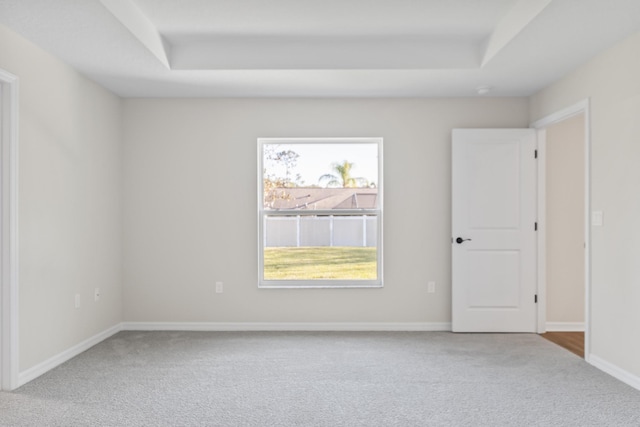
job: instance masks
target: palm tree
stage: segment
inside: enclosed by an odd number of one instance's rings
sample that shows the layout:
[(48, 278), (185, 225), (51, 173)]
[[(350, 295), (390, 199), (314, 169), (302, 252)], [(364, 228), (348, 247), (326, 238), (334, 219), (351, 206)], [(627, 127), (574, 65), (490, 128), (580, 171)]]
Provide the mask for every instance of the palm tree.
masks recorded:
[(332, 165), (332, 169), (337, 174), (327, 174), (323, 175), (319, 178), (319, 182), (326, 181), (326, 187), (337, 187), (350, 188), (367, 186), (368, 182), (365, 178), (355, 177), (351, 177), (351, 171), (354, 165), (354, 163), (345, 160), (341, 163), (334, 162)]

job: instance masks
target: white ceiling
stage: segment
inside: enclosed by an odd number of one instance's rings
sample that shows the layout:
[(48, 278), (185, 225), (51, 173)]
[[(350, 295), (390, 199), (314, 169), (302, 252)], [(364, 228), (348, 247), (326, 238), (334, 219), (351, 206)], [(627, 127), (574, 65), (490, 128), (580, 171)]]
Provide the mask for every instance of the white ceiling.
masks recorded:
[(126, 97), (410, 97), (477, 96), (478, 86), (491, 86), (489, 96), (527, 96), (558, 79), (599, 52), (640, 29), (640, 0), (149, 0), (0, 0), (0, 22), (57, 56), (113, 92)]

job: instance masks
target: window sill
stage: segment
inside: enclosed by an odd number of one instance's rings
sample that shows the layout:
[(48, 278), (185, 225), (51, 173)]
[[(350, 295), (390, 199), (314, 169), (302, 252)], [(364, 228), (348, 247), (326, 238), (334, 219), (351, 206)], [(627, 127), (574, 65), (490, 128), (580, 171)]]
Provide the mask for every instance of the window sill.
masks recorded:
[(290, 281), (293, 283), (271, 282), (266, 283), (264, 282), (258, 284), (258, 289), (353, 289), (360, 288), (369, 289), (382, 288), (385, 286), (380, 282), (368, 282), (364, 283), (350, 282), (341, 282), (333, 284), (325, 282), (313, 283), (302, 281)]

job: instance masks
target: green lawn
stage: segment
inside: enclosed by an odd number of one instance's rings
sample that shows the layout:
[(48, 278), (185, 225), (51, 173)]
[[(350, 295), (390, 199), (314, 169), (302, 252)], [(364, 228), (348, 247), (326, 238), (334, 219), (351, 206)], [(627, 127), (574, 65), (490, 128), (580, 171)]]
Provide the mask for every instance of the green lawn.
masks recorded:
[(360, 279), (373, 280), (377, 279), (376, 256), (376, 248), (356, 247), (279, 247), (275, 248), (264, 248), (264, 280), (298, 280), (321, 279), (337, 279), (356, 280)]

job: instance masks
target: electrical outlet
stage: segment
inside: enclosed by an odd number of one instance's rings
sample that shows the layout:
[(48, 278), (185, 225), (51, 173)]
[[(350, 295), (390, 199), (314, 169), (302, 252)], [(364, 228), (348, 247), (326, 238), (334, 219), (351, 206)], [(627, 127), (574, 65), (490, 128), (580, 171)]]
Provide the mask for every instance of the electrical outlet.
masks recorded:
[(94, 301), (97, 302), (100, 300), (100, 288), (95, 288), (94, 293)]
[(215, 292), (218, 293), (223, 293), (223, 282), (216, 282), (215, 285)]
[(435, 293), (436, 289), (436, 285), (435, 281), (431, 281), (427, 283), (427, 292), (430, 293)]
[(78, 309), (80, 308), (80, 294), (75, 294), (75, 308)]

